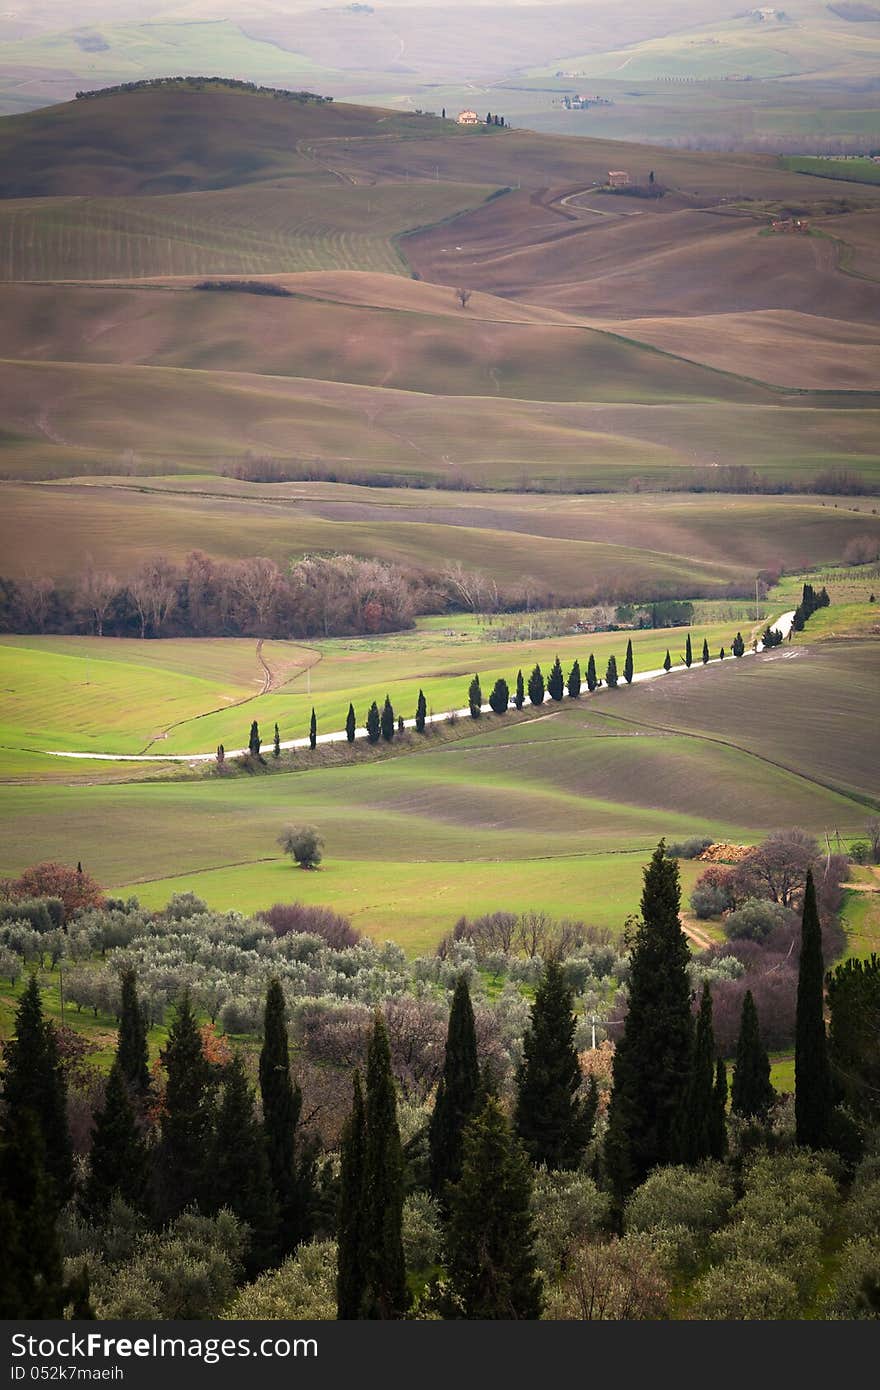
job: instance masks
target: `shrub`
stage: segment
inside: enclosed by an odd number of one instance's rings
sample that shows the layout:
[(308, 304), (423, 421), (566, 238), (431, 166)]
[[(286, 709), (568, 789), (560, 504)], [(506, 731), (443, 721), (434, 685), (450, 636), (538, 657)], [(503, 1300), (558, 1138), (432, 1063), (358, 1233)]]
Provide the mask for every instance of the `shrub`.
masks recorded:
[(707, 919), (720, 916), (732, 906), (732, 900), (729, 890), (719, 885), (708, 884), (700, 881), (695, 886), (691, 894), (690, 901), (691, 908), (697, 918), (702, 919)]
[(428, 1192), (418, 1191), (407, 1196), (404, 1200), (402, 1238), (407, 1271), (418, 1272), (426, 1271), (441, 1262), (443, 1247), (443, 1229), (440, 1209), (436, 1200)]
[(78, 909), (102, 904), (103, 894), (99, 884), (87, 873), (79, 871), (75, 868), (52, 861), (46, 861), (26, 869), (17, 879), (6, 881), (3, 886), (8, 897), (16, 900), (51, 899), (60, 899), (63, 905), (64, 920), (68, 920)]
[(575, 1247), (560, 1281), (547, 1300), (546, 1317), (565, 1320), (642, 1320), (662, 1318), (666, 1312), (669, 1295), (669, 1282), (662, 1259), (648, 1234), (638, 1233), (604, 1242), (585, 1242)]
[(277, 843), (293, 858), (300, 868), (305, 870), (316, 869), (321, 862), (323, 841), (315, 828), (307, 826), (301, 827), (287, 826), (279, 836)]
[(733, 940), (745, 939), (760, 942), (766, 941), (774, 930), (780, 927), (790, 927), (796, 924), (796, 915), (782, 905), (768, 900), (756, 899), (748, 899), (739, 907), (730, 912), (725, 921), (724, 926), (726, 935)]
[(173, 895), (166, 906), (163, 914), (168, 921), (177, 922), (185, 921), (208, 912), (208, 905), (193, 892), (188, 891)]
[(692, 837), (684, 841), (667, 843), (665, 853), (667, 858), (695, 859), (706, 849), (714, 843), (711, 838)]
[(683, 1226), (705, 1235), (717, 1229), (723, 1222), (734, 1200), (734, 1194), (727, 1171), (719, 1164), (705, 1164), (696, 1169), (679, 1166), (669, 1166), (657, 1169), (633, 1193), (626, 1204), (624, 1223), (626, 1231), (648, 1231), (666, 1227)]
[(92, 1269), (92, 1301), (98, 1318), (204, 1319), (217, 1316), (232, 1295), (240, 1273), (241, 1261), (247, 1239), (246, 1229), (228, 1210), (208, 1218), (189, 1210), (163, 1231), (141, 1236), (130, 1259), (117, 1266)]
[(880, 1290), (880, 1243), (875, 1232), (872, 1238), (861, 1238), (848, 1241), (843, 1248), (837, 1273), (822, 1308), (823, 1316), (829, 1320), (874, 1319), (879, 1317), (878, 1294)]
[(335, 1320), (337, 1311), (336, 1294), (336, 1241), (324, 1240), (303, 1245), (277, 1269), (268, 1271), (251, 1284), (241, 1288), (221, 1314), (221, 1318), (233, 1320)]
[(710, 1270), (696, 1283), (692, 1315), (700, 1320), (785, 1320), (798, 1317), (798, 1294), (794, 1283), (783, 1273), (772, 1267), (753, 1260), (741, 1259)]
[(854, 1184), (848, 1201), (844, 1210), (844, 1223), (848, 1234), (853, 1238), (864, 1237), (875, 1237), (880, 1231), (880, 1176), (866, 1181), (858, 1181)]
[(566, 1264), (573, 1248), (599, 1236), (608, 1223), (610, 1214), (610, 1199), (608, 1194), (599, 1191), (594, 1181), (582, 1172), (555, 1171), (539, 1168), (536, 1174), (532, 1191), (531, 1208), (535, 1233), (535, 1252), (539, 1266), (549, 1278), (556, 1278)]
[(309, 934), (319, 937), (329, 946), (336, 949), (357, 945), (362, 935), (353, 928), (349, 919), (327, 908), (295, 902), (291, 904), (276, 904), (256, 915), (268, 924), (278, 938), (292, 933)]

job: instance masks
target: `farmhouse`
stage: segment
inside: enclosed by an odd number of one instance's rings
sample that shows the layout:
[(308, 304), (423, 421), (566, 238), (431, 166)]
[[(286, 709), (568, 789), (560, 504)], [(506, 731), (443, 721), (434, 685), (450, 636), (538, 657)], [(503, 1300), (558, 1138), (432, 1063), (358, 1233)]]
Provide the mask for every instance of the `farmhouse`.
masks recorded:
[(810, 225), (809, 221), (799, 218), (790, 218), (786, 219), (776, 219), (771, 224), (771, 231), (775, 233), (787, 234), (798, 233), (805, 233), (809, 231)]
[(457, 123), (461, 125), (477, 125), (482, 123), (477, 113), (471, 110), (465, 110), (460, 112), (457, 118)]
[(631, 181), (628, 171), (617, 170), (608, 172), (607, 182), (607, 186), (612, 187), (624, 187), (629, 185)]

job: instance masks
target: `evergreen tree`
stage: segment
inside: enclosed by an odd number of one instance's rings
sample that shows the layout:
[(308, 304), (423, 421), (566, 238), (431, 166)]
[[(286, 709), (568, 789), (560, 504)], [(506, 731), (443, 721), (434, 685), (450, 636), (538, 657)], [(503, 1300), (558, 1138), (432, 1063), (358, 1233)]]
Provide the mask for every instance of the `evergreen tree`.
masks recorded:
[(251, 725), (249, 739), (249, 751), (251, 756), (255, 758), (260, 758), (261, 741), (258, 724), (255, 719)]
[(547, 690), (549, 694), (554, 701), (560, 701), (563, 699), (565, 687), (564, 680), (564, 676), (558, 655), (557, 655), (547, 681)]
[(394, 711), (388, 695), (386, 694), (385, 700), (380, 719), (380, 725), (382, 737), (387, 742), (393, 741), (395, 730), (395, 720)]
[(731, 1092), (731, 1107), (733, 1111), (747, 1119), (764, 1121), (776, 1098), (770, 1079), (770, 1060), (761, 1039), (758, 1016), (751, 991), (747, 990), (743, 1001)]
[(356, 727), (356, 718), (354, 708), (352, 703), (350, 703), (346, 720), (345, 728), (347, 740), (350, 744), (355, 741)]
[(342, 1319), (358, 1319), (361, 1315), (366, 1283), (364, 1267), (363, 1228), (365, 1190), (366, 1136), (366, 1118), (359, 1070), (354, 1075), (352, 1109), (342, 1136), (338, 1220), (337, 1318)]
[(702, 664), (708, 664), (710, 660), (710, 656), (708, 642), (706, 638), (704, 638), (702, 646)]
[(150, 1087), (146, 1015), (137, 995), (136, 972), (132, 969), (124, 969), (121, 975), (121, 1002), (116, 1056), (123, 1077), (132, 1095), (138, 1098), (146, 1097)]
[(275, 1252), (279, 1213), (269, 1170), (265, 1132), (255, 1113), (254, 1102), (241, 1057), (237, 1054), (223, 1070), (221, 1095), (213, 1144), (212, 1173), (212, 1205), (215, 1212), (227, 1207), (249, 1228), (250, 1236), (245, 1263), (246, 1272), (252, 1278), (271, 1263)]
[(609, 688), (616, 688), (618, 683), (618, 673), (616, 659), (612, 653), (608, 660), (605, 679), (606, 683)]
[(624, 678), (627, 684), (631, 684), (633, 679), (634, 667), (632, 640), (628, 639), (623, 670)]
[(173, 1218), (190, 1205), (207, 1206), (210, 1189), (210, 1152), (213, 1133), (216, 1075), (204, 1052), (202, 1039), (188, 989), (180, 998), (161, 1057), (167, 1076), (156, 1168), (159, 1210), (164, 1220)]
[(588, 660), (586, 675), (586, 683), (590, 693), (594, 692), (598, 684), (594, 654), (591, 651)]
[(688, 670), (691, 666), (693, 661), (693, 654), (691, 636), (689, 631), (686, 637), (686, 644), (684, 660), (684, 664)]
[(797, 1143), (815, 1148), (821, 1147), (827, 1142), (832, 1104), (830, 1075), (824, 1017), (822, 937), (811, 868), (807, 873), (804, 895), (796, 1015), (795, 1062), (795, 1114)]
[(535, 706), (539, 706), (543, 703), (545, 695), (545, 686), (543, 674), (539, 665), (536, 664), (528, 680), (528, 693), (531, 704)]
[(280, 758), (281, 749), (281, 745), (279, 727), (277, 721), (274, 726), (273, 755), (276, 759)]
[(880, 957), (873, 952), (866, 960), (850, 958), (835, 968), (828, 977), (828, 1003), (830, 1015), (828, 1046), (833, 1087), (840, 1091), (852, 1113), (870, 1122), (880, 1119)]
[(468, 699), (470, 715), (473, 719), (477, 719), (481, 716), (482, 698), (482, 693), (479, 676), (475, 674), (469, 686), (468, 693)]
[(669, 649), (667, 649), (663, 664), (664, 671), (668, 673), (672, 665), (670, 653)]
[(461, 1174), (462, 1137), (464, 1129), (476, 1106), (480, 1081), (473, 1011), (466, 979), (461, 975), (456, 984), (449, 1016), (443, 1073), (439, 1083), (429, 1128), (429, 1157), (431, 1190), (443, 1201), (447, 1183), (457, 1182)]
[(402, 1239), (403, 1181), (403, 1158), (396, 1109), (396, 1096), (387, 1034), (381, 1014), (377, 1012), (368, 1050), (366, 1100), (366, 1136), (363, 1226), (363, 1258), (365, 1281), (363, 1311), (365, 1317), (384, 1320), (403, 1318), (409, 1304)]
[(699, 1012), (697, 1019), (689, 1079), (680, 1120), (680, 1158), (683, 1163), (696, 1165), (711, 1155), (713, 1134), (715, 1066), (715, 1047), (712, 1020), (712, 1001), (708, 982), (704, 982)]
[(447, 1239), (447, 1262), (451, 1281), (465, 1318), (477, 1320), (539, 1319), (542, 1306), (542, 1290), (533, 1249), (534, 1236), (530, 1208), (532, 1173), (526, 1154), (513, 1133), (497, 1099), (490, 1096), (482, 1110), (473, 1117), (464, 1131), (462, 1177), (450, 1190), (450, 1216)]
[(263, 1041), (259, 1059), (259, 1076), (269, 1173), (279, 1213), (279, 1253), (288, 1253), (308, 1236), (314, 1185), (314, 1162), (309, 1150), (298, 1154), (297, 1133), (302, 1107), (302, 1090), (291, 1080), (285, 999), (279, 979), (273, 978), (268, 985), (264, 1015)]
[(580, 668), (578, 660), (575, 658), (567, 680), (567, 689), (569, 697), (575, 699), (580, 696), (582, 685), (582, 681)]
[(67, 1114), (67, 1086), (60, 1060), (55, 1032), (51, 1023), (44, 1019), (37, 977), (32, 974), (18, 1004), (15, 1021), (15, 1037), (5, 1045), (5, 1069), (3, 1073), (3, 1094), (5, 1112), (2, 1123), (2, 1134), (9, 1139), (22, 1111), (31, 1111), (43, 1147), (46, 1172), (53, 1185), (58, 1208), (66, 1203), (73, 1191), (73, 1152)]
[(742, 637), (741, 632), (737, 632), (732, 644), (732, 652), (735, 658), (739, 658), (743, 656), (745, 649), (744, 641)]
[(640, 1183), (654, 1166), (675, 1162), (677, 1154), (677, 1129), (689, 1077), (693, 1031), (688, 970), (690, 951), (679, 920), (680, 890), (677, 860), (665, 858), (665, 844), (662, 839), (645, 871), (640, 920), (631, 936), (629, 1003), (623, 1034), (615, 1050), (612, 1091), (605, 1148), (606, 1166), (615, 1196), (619, 1203)]
[(63, 1317), (65, 1301), (61, 1250), (57, 1229), (58, 1201), (54, 1183), (47, 1169), (46, 1149), (35, 1112), (29, 1108), (17, 1109), (5, 1116), (3, 1141), (0, 1145), (0, 1238), (4, 1257), (0, 1263), (0, 1317), (7, 1319), (59, 1319)]
[(583, 1103), (578, 1096), (581, 1074), (574, 1042), (575, 1025), (572, 990), (567, 986), (560, 964), (549, 961), (537, 989), (529, 1026), (523, 1042), (523, 1059), (518, 1069), (515, 1126), (533, 1163), (544, 1164), (551, 1169), (573, 1169), (577, 1167), (589, 1137), (588, 1122)]
[(427, 709), (426, 700), (423, 692), (420, 688), (417, 703), (415, 717), (415, 725), (416, 731), (420, 734), (424, 734), (426, 726)]
[(132, 1105), (118, 1051), (107, 1080), (103, 1105), (94, 1115), (88, 1177), (81, 1199), (82, 1209), (87, 1217), (101, 1223), (114, 1197), (118, 1197), (135, 1210), (142, 1209), (146, 1199), (148, 1173), (146, 1148)]
[(728, 1085), (726, 1064), (720, 1056), (716, 1061), (710, 1133), (710, 1157), (719, 1162), (726, 1158), (728, 1149), (727, 1128), (727, 1115)]
[(725, 659), (725, 650), (723, 646), (719, 649), (719, 660), (722, 661)]
[(520, 669), (517, 673), (515, 688), (514, 703), (517, 710), (522, 710), (525, 700), (525, 690), (522, 670)]
[(510, 700), (510, 696), (508, 684), (504, 678), (499, 678), (496, 682), (490, 695), (489, 700), (490, 707), (495, 714), (503, 714), (507, 711)]
[(315, 708), (313, 707), (311, 711), (309, 735), (309, 743), (312, 750), (316, 749), (317, 735), (317, 724)]
[(379, 739), (381, 732), (381, 724), (380, 715), (377, 703), (373, 701), (369, 709), (365, 726), (369, 742), (375, 744)]
[(397, 734), (403, 734), (405, 730), (405, 726), (403, 714), (397, 716)]

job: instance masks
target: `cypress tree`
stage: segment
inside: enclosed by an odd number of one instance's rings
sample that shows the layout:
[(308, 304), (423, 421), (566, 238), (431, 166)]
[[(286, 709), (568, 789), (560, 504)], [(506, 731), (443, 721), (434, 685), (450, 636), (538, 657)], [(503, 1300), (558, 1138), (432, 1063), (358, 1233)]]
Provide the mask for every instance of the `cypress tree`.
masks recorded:
[(704, 982), (697, 1022), (688, 1083), (680, 1119), (680, 1157), (682, 1162), (695, 1165), (710, 1157), (712, 1149), (715, 1070), (715, 1047), (712, 1023), (712, 1000), (708, 983)]
[(628, 1011), (622, 1036), (615, 1050), (612, 1091), (605, 1148), (606, 1169), (618, 1204), (642, 1181), (653, 1167), (676, 1161), (678, 1124), (689, 1079), (693, 1029), (690, 1007), (689, 948), (679, 920), (680, 890), (677, 860), (665, 858), (665, 844), (662, 839), (644, 872), (640, 919), (629, 939), (632, 945)]
[(481, 708), (483, 703), (481, 686), (479, 676), (475, 674), (469, 686), (468, 693), (468, 699), (470, 715), (474, 719), (478, 719), (481, 715)]
[(515, 1127), (533, 1163), (544, 1164), (551, 1169), (573, 1169), (577, 1167), (589, 1137), (588, 1122), (583, 1103), (578, 1097), (581, 1075), (574, 1043), (575, 1023), (572, 994), (558, 962), (549, 961), (538, 987), (523, 1045), (523, 1059), (518, 1069)]
[(770, 1060), (761, 1039), (758, 1016), (751, 991), (747, 990), (743, 1001), (731, 1092), (731, 1109), (745, 1118), (764, 1121), (776, 1098), (770, 1079)]
[(490, 695), (489, 700), (490, 707), (495, 714), (505, 714), (508, 708), (510, 699), (509, 692), (509, 688), (506, 680), (502, 677), (497, 680)]
[(742, 637), (741, 632), (737, 632), (732, 644), (732, 652), (735, 658), (739, 658), (743, 656), (745, 649), (744, 641)]
[(279, 759), (281, 751), (279, 726), (277, 721), (274, 726), (273, 753), (274, 758)]
[(466, 1319), (539, 1319), (542, 1309), (542, 1290), (533, 1249), (534, 1236), (530, 1206), (532, 1171), (522, 1146), (513, 1133), (497, 1099), (490, 1097), (481, 1111), (472, 1118), (464, 1131), (462, 1177), (450, 1190), (450, 1217), (447, 1236), (447, 1263), (452, 1284)]
[(420, 734), (425, 733), (427, 710), (426, 700), (422, 690), (420, 688), (417, 703), (415, 717), (415, 725), (416, 731)]
[(311, 711), (309, 734), (309, 742), (311, 750), (316, 749), (317, 735), (317, 725), (316, 714), (314, 706)]
[(567, 680), (567, 689), (569, 697), (575, 699), (580, 696), (582, 685), (582, 681), (580, 668), (578, 660), (575, 658)]
[(82, 1195), (81, 1205), (85, 1216), (100, 1222), (105, 1215), (114, 1197), (118, 1197), (135, 1210), (142, 1209), (146, 1198), (148, 1173), (146, 1148), (131, 1102), (118, 1051), (106, 1083), (103, 1106), (95, 1113), (89, 1162), (89, 1176)]
[(708, 664), (710, 660), (710, 656), (708, 642), (706, 638), (704, 638), (702, 646), (702, 664)]
[(457, 1182), (461, 1174), (462, 1137), (464, 1129), (476, 1106), (480, 1082), (473, 1011), (466, 979), (462, 976), (457, 980), (449, 1016), (443, 1072), (439, 1083), (429, 1128), (429, 1161), (431, 1190), (443, 1201), (447, 1183)]
[(355, 741), (356, 725), (356, 718), (354, 708), (352, 703), (350, 703), (346, 720), (345, 728), (347, 740), (350, 744)]
[(302, 1091), (291, 1080), (284, 994), (279, 979), (273, 978), (268, 985), (264, 1015), (263, 1040), (259, 1060), (259, 1077), (264, 1129), (270, 1177), (279, 1213), (279, 1253), (288, 1253), (309, 1234), (309, 1221), (314, 1179), (312, 1158), (308, 1152), (297, 1155), (297, 1132), (302, 1106)]
[(377, 1012), (368, 1050), (366, 1100), (366, 1137), (363, 1227), (363, 1255), (365, 1282), (363, 1305), (364, 1316), (382, 1320), (403, 1318), (409, 1304), (402, 1239), (403, 1181), (403, 1158), (396, 1109), (396, 1096), (387, 1034), (381, 1014)]
[(249, 751), (251, 755), (256, 758), (260, 758), (261, 741), (258, 724), (255, 719), (251, 725), (249, 737)]
[(690, 632), (688, 632), (686, 638), (686, 644), (684, 660), (685, 665), (688, 669), (692, 666), (693, 656), (692, 645)]
[(367, 731), (368, 741), (373, 744), (377, 743), (381, 733), (381, 722), (380, 715), (377, 703), (373, 701), (369, 709), (365, 726)]
[(850, 958), (835, 968), (827, 978), (828, 1002), (830, 1016), (828, 1042), (829, 1060), (833, 1088), (839, 1091), (853, 1113), (870, 1121), (880, 1118), (880, 957), (874, 952), (865, 960)]
[(594, 692), (598, 684), (594, 654), (591, 651), (588, 660), (586, 675), (586, 683), (590, 693)]
[(545, 685), (543, 675), (540, 666), (536, 664), (529, 678), (528, 685), (528, 693), (531, 704), (537, 706), (542, 705), (545, 697)]
[(719, 649), (719, 660), (722, 661), (725, 659), (725, 650), (723, 646)]
[(727, 1136), (727, 1117), (728, 1083), (726, 1065), (723, 1059), (719, 1057), (716, 1061), (710, 1131), (710, 1158), (721, 1162), (726, 1156), (728, 1147)]
[(366, 1283), (364, 1268), (363, 1229), (366, 1150), (366, 1118), (359, 1070), (354, 1075), (352, 1109), (344, 1129), (341, 1146), (340, 1191), (338, 1213), (337, 1318), (342, 1319), (358, 1319), (361, 1315)]
[(213, 1146), (212, 1173), (212, 1205), (215, 1212), (227, 1207), (249, 1227), (250, 1235), (245, 1264), (246, 1272), (252, 1277), (271, 1264), (274, 1255), (279, 1214), (269, 1170), (265, 1133), (255, 1113), (254, 1102), (241, 1057), (237, 1054), (224, 1069)]
[(608, 660), (605, 679), (606, 683), (609, 688), (616, 688), (618, 683), (618, 673), (616, 659), (612, 653)]
[(116, 1059), (120, 1067), (122, 1075), (132, 1094), (138, 1097), (145, 1097), (150, 1088), (146, 1016), (137, 994), (135, 969), (125, 969), (121, 976), (121, 1000)]
[(564, 682), (564, 676), (558, 655), (557, 655), (547, 681), (547, 690), (549, 694), (554, 701), (560, 701), (563, 699), (565, 687)]
[(395, 720), (394, 711), (389, 698), (388, 694), (386, 694), (380, 720), (380, 725), (382, 737), (387, 742), (393, 741), (395, 730)]
[(205, 1055), (190, 995), (187, 989), (180, 998), (161, 1057), (167, 1076), (156, 1168), (159, 1208), (163, 1219), (173, 1218), (190, 1205), (206, 1206), (209, 1202), (210, 1182), (210, 1152), (213, 1133), (216, 1076)]
[(663, 664), (664, 671), (668, 673), (672, 665), (670, 653), (669, 649), (667, 649)]
[(0, 1315), (4, 1318), (59, 1319), (63, 1317), (65, 1300), (61, 1250), (57, 1230), (58, 1199), (54, 1183), (48, 1171), (46, 1149), (35, 1111), (25, 1108), (5, 1115), (4, 1140), (0, 1146), (0, 1235), (4, 1257), (0, 1263)]
[(405, 727), (404, 718), (402, 714), (397, 716), (397, 734), (404, 734)]
[(832, 1105), (830, 1077), (824, 1017), (822, 939), (812, 872), (808, 869), (804, 894), (796, 1015), (795, 1062), (795, 1104), (796, 1136), (798, 1144), (819, 1148), (827, 1142)]
[(46, 1172), (53, 1185), (56, 1202), (59, 1208), (66, 1203), (73, 1191), (73, 1152), (67, 1114), (67, 1086), (60, 1060), (55, 1032), (51, 1023), (44, 1019), (37, 977), (32, 974), (17, 1006), (14, 1038), (5, 1046), (5, 1069), (3, 1075), (3, 1098), (6, 1104), (1, 1133), (9, 1139), (22, 1111), (31, 1111), (43, 1147)]
[(631, 684), (633, 679), (634, 667), (632, 640), (628, 638), (623, 671), (624, 677), (627, 684)]
[(525, 699), (525, 690), (522, 670), (520, 669), (517, 673), (515, 688), (514, 703), (517, 710), (522, 710)]

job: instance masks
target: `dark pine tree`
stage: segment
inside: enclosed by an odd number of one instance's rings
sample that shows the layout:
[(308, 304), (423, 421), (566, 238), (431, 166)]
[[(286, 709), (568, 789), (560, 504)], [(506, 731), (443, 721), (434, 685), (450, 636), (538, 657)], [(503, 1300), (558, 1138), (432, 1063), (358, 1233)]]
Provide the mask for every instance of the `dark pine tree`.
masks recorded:
[(387, 694), (386, 695), (380, 719), (380, 725), (382, 737), (387, 742), (392, 742), (395, 732), (395, 719), (393, 707)]
[(533, 1163), (544, 1164), (551, 1169), (573, 1169), (577, 1167), (589, 1138), (589, 1125), (583, 1102), (578, 1095), (581, 1076), (574, 1040), (575, 1024), (572, 993), (557, 962), (549, 961), (538, 987), (523, 1045), (523, 1059), (518, 1069), (515, 1126)]
[(598, 684), (594, 654), (591, 651), (588, 660), (586, 675), (586, 683), (590, 693), (594, 692)]
[(248, 1226), (250, 1234), (244, 1266), (248, 1275), (254, 1277), (271, 1263), (275, 1254), (279, 1214), (269, 1170), (265, 1132), (255, 1113), (254, 1102), (241, 1057), (237, 1054), (223, 1070), (212, 1157), (212, 1205), (215, 1212), (227, 1207)]
[(688, 1084), (680, 1118), (680, 1143), (679, 1158), (686, 1164), (697, 1165), (711, 1155), (712, 1143), (715, 1067), (715, 1047), (712, 1020), (712, 999), (708, 982), (704, 982), (695, 1033)]
[(671, 668), (672, 663), (669, 649), (667, 649), (663, 664), (664, 671), (668, 673)]
[(260, 758), (261, 741), (258, 724), (255, 719), (251, 725), (249, 737), (249, 753), (255, 758)]
[(708, 664), (710, 660), (710, 656), (708, 642), (706, 638), (704, 638), (702, 646), (702, 664)]
[(634, 668), (632, 640), (628, 639), (623, 670), (624, 678), (627, 684), (631, 684), (633, 680)]
[(309, 734), (309, 743), (312, 750), (316, 749), (317, 735), (317, 725), (316, 714), (314, 706), (311, 711)]
[(615, 656), (612, 654), (608, 660), (605, 678), (607, 686), (612, 689), (617, 687), (618, 683), (618, 670)]
[(423, 692), (420, 688), (417, 703), (415, 717), (415, 725), (416, 731), (420, 734), (424, 734), (426, 726), (427, 710), (426, 700)]
[(54, 1183), (48, 1171), (45, 1146), (35, 1112), (30, 1108), (18, 1109), (5, 1115), (3, 1140), (0, 1144), (0, 1234), (3, 1256), (0, 1266), (0, 1317), (7, 1319), (59, 1319), (63, 1317), (65, 1302), (61, 1250), (57, 1229), (58, 1201)]
[(281, 745), (279, 727), (277, 721), (274, 726), (273, 749), (273, 755), (276, 759), (280, 758), (281, 749)]
[(498, 678), (489, 697), (489, 705), (493, 712), (497, 714), (503, 714), (507, 711), (510, 700), (510, 696), (508, 684), (504, 678)]
[(356, 727), (356, 718), (353, 705), (350, 702), (345, 727), (347, 741), (351, 744), (355, 741)]
[(532, 1171), (523, 1147), (513, 1133), (497, 1099), (490, 1097), (481, 1111), (472, 1118), (464, 1131), (462, 1177), (450, 1190), (450, 1217), (447, 1235), (447, 1263), (452, 1286), (461, 1308), (460, 1316), (476, 1320), (534, 1320), (541, 1317), (542, 1290), (533, 1249), (534, 1236), (530, 1206)]
[(158, 1207), (163, 1220), (172, 1219), (191, 1204), (206, 1209), (210, 1203), (210, 1155), (213, 1133), (217, 1077), (204, 1052), (203, 1043), (189, 993), (185, 991), (178, 1003), (165, 1046), (160, 1055), (167, 1074), (167, 1080), (155, 1169), (158, 1188)]
[(456, 984), (449, 1016), (443, 1072), (439, 1083), (429, 1128), (429, 1165), (431, 1189), (438, 1198), (445, 1200), (446, 1185), (459, 1179), (461, 1172), (462, 1138), (464, 1129), (476, 1106), (480, 1082), (473, 1010), (466, 978), (460, 977)]
[(880, 1117), (880, 956), (874, 953), (865, 960), (850, 958), (834, 969), (828, 977), (829, 1035), (829, 1059), (833, 1087), (840, 1091), (853, 1113), (874, 1124)]
[(403, 1318), (409, 1304), (402, 1239), (402, 1223), (404, 1166), (396, 1109), (396, 1097), (387, 1032), (381, 1014), (377, 1012), (368, 1050), (366, 1100), (366, 1134), (363, 1233), (363, 1255), (365, 1280), (363, 1315), (368, 1318), (385, 1320)]
[(337, 1313), (338, 1319), (357, 1319), (361, 1317), (366, 1284), (364, 1265), (363, 1231), (366, 1148), (366, 1118), (360, 1075), (357, 1070), (354, 1077), (352, 1109), (343, 1133), (341, 1146), (340, 1189), (337, 1224), (338, 1236)]
[(539, 665), (536, 664), (528, 680), (528, 693), (531, 704), (537, 706), (543, 704), (545, 693), (545, 686), (543, 674)]
[(822, 938), (812, 871), (808, 869), (804, 895), (796, 1015), (795, 1060), (795, 1105), (796, 1137), (799, 1144), (815, 1148), (821, 1148), (828, 1140), (832, 1103), (829, 1062), (824, 1017)]
[(693, 1032), (690, 985), (688, 976), (689, 948), (679, 920), (680, 892), (678, 862), (665, 856), (665, 843), (661, 841), (645, 871), (640, 920), (630, 938), (632, 944), (628, 1010), (622, 1038), (618, 1042), (613, 1063), (613, 1084), (605, 1149), (606, 1168), (618, 1204), (644, 1179), (653, 1167), (676, 1161), (678, 1122), (689, 1078)]
[(147, 1095), (150, 1085), (148, 1058), (147, 1027), (145, 1012), (138, 998), (135, 969), (125, 969), (121, 975), (121, 1000), (117, 1047), (117, 1058), (123, 1077), (133, 1096), (142, 1098)]
[(547, 690), (549, 694), (554, 701), (560, 701), (564, 698), (565, 685), (563, 672), (558, 655), (557, 655), (547, 681)]
[(567, 680), (567, 690), (570, 698), (578, 698), (581, 692), (582, 684), (581, 672), (578, 660), (575, 658)]
[(727, 1135), (727, 1115), (728, 1085), (726, 1064), (722, 1058), (717, 1058), (715, 1069), (715, 1080), (713, 1091), (710, 1133), (710, 1158), (720, 1162), (726, 1157), (728, 1148)]
[(719, 650), (719, 660), (722, 661), (725, 659), (725, 650), (723, 646)]
[(693, 654), (691, 636), (689, 631), (686, 637), (686, 646), (685, 650), (684, 663), (687, 668), (691, 667), (693, 660)]
[(128, 1086), (118, 1054), (107, 1079), (103, 1105), (94, 1115), (88, 1178), (82, 1193), (81, 1206), (86, 1217), (101, 1223), (114, 1197), (118, 1197), (135, 1210), (143, 1210), (147, 1198), (148, 1162), (146, 1147), (130, 1098)]
[(758, 1016), (751, 991), (747, 990), (743, 1001), (731, 1092), (731, 1110), (749, 1120), (764, 1121), (776, 1098), (775, 1092), (770, 1080), (770, 1060), (761, 1039)]
[(739, 658), (743, 656), (745, 649), (744, 641), (740, 632), (737, 632), (732, 644), (732, 652), (735, 658)]
[(287, 1254), (308, 1236), (314, 1183), (314, 1166), (311, 1153), (307, 1149), (298, 1154), (297, 1132), (302, 1108), (302, 1093), (291, 1077), (285, 1001), (280, 981), (275, 977), (268, 986), (264, 1014), (263, 1041), (259, 1059), (259, 1079), (269, 1172), (279, 1214), (278, 1253)]
[(31, 1112), (43, 1146), (46, 1171), (52, 1182), (58, 1207), (63, 1206), (73, 1192), (73, 1153), (67, 1114), (67, 1087), (60, 1060), (54, 1027), (43, 1016), (41, 996), (35, 975), (31, 975), (17, 1007), (14, 1038), (5, 1045), (5, 1069), (3, 1073), (3, 1095), (5, 1110), (0, 1133), (8, 1138), (21, 1113), (26, 1110)]
[(469, 685), (468, 694), (468, 701), (470, 714), (473, 719), (477, 719), (481, 717), (482, 697), (482, 691), (479, 676), (475, 674)]
[(379, 740), (381, 733), (381, 721), (380, 714), (377, 703), (373, 701), (369, 709), (365, 726), (369, 742), (375, 744)]
[(522, 710), (525, 700), (525, 687), (521, 668), (517, 673), (515, 688), (514, 703), (517, 710)]

